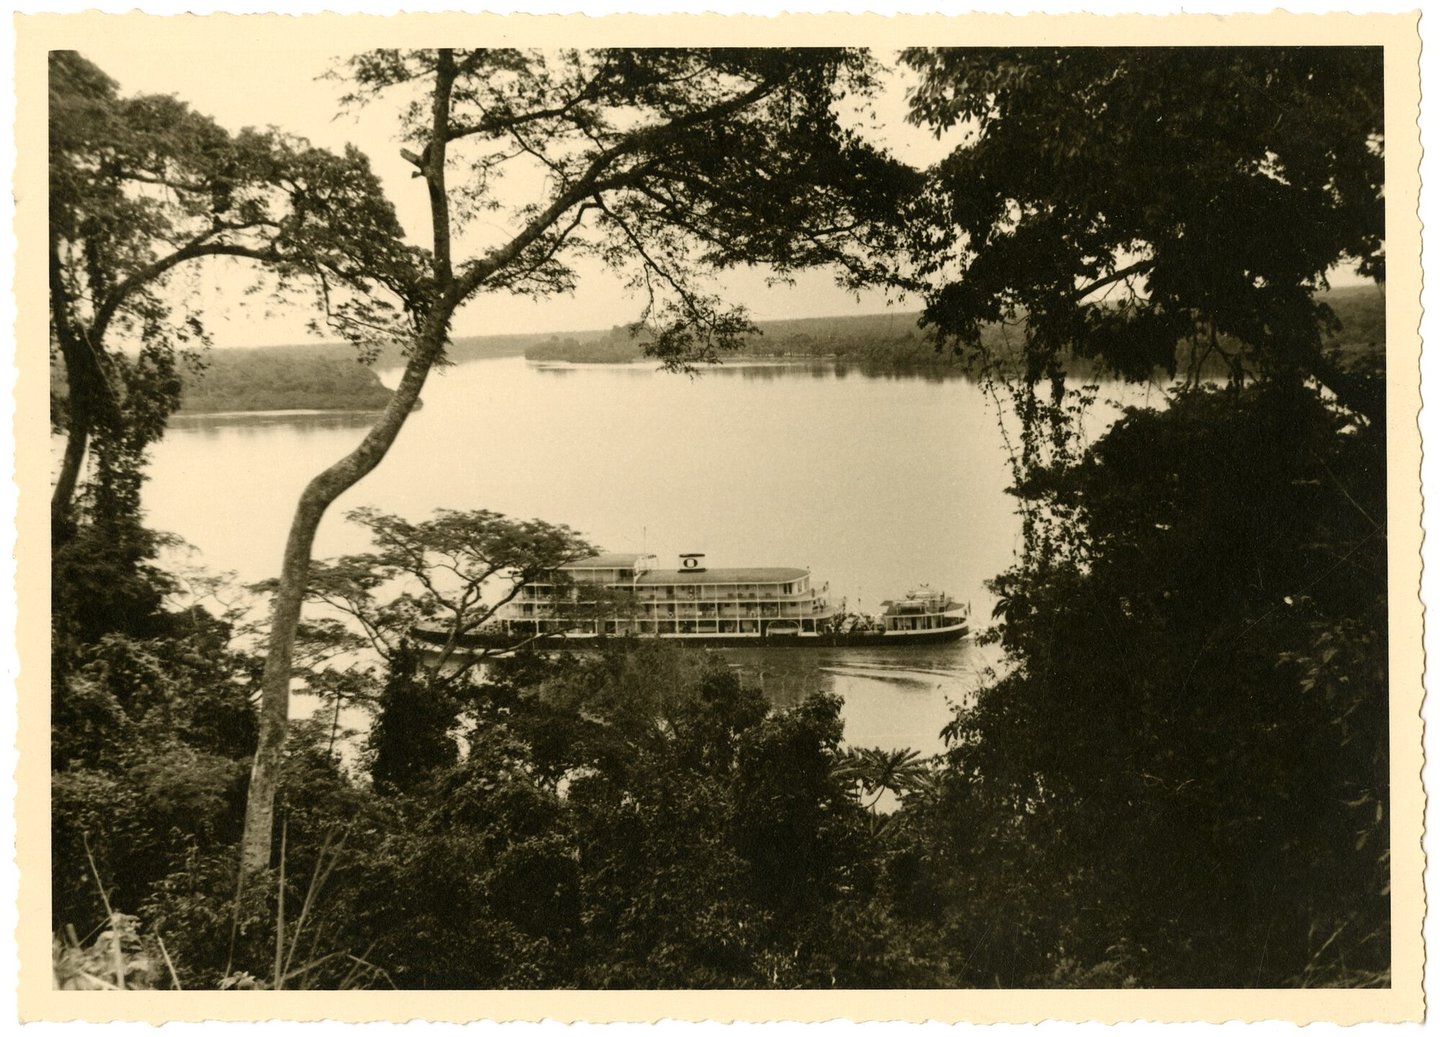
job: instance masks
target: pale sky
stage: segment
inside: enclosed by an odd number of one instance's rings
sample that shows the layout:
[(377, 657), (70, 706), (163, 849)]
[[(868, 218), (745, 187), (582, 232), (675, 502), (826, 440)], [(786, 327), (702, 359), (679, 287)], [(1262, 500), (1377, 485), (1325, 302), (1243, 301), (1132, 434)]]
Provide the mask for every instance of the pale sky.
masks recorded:
[[(429, 214), (423, 180), (412, 178), (413, 167), (398, 156), (398, 119), (378, 106), (340, 115), (338, 103), (346, 84), (321, 77), (344, 54), (308, 48), (280, 54), (245, 39), (242, 32), (209, 46), (168, 49), (162, 41), (119, 40), (113, 45), (87, 45), (82, 52), (119, 83), (121, 93), (172, 93), (232, 131), (248, 126), (274, 126), (336, 151), (351, 142), (366, 153), (413, 240), (428, 245)], [(605, 328), (635, 320), (643, 301), (626, 293), (618, 277), (598, 265), (583, 267), (576, 293), (539, 300), (513, 298), (502, 294), (481, 295), (456, 316), (455, 335), (543, 332)], [(715, 287), (728, 302), (745, 304), (756, 320), (878, 312), (888, 309), (884, 295), (875, 291), (859, 298), (839, 288), (828, 271), (810, 271), (799, 276), (794, 287), (767, 287), (765, 269), (730, 271)], [(207, 322), (218, 346), (285, 343), (305, 340), (309, 310), (270, 307), (241, 295), (244, 278), (220, 263), (199, 277)], [(876, 104), (883, 142), (895, 155), (916, 166), (928, 165), (950, 150), (924, 131), (904, 123), (904, 82), (897, 70), (885, 95)], [(919, 309), (918, 299), (899, 301), (905, 309)]]
[[(170, 92), (233, 131), (246, 126), (274, 126), (337, 152), (350, 142), (366, 153), (413, 240), (428, 246), (429, 215), (423, 180), (412, 177), (413, 168), (398, 155), (399, 118), (382, 104), (341, 115), (338, 102), (347, 85), (324, 77), (349, 52), (316, 47), (308, 34), (297, 33), (293, 48), (276, 50), (273, 39), (247, 38), (245, 20), (232, 20), (223, 34), (180, 19), (145, 37), (131, 34), (81, 47), (83, 53), (119, 83), (122, 94)], [(577, 292), (538, 300), (483, 293), (457, 314), (453, 330), (458, 335), (552, 332), (606, 328), (636, 320), (643, 305), (611, 270), (582, 262)], [(304, 327), (315, 311), (307, 305), (277, 305), (242, 291), (253, 279), (252, 272), (222, 261), (188, 271), (187, 288), (197, 288), (205, 319), (218, 347), (302, 342), (310, 337)], [(728, 271), (713, 287), (728, 303), (746, 305), (756, 320), (884, 312), (889, 308), (919, 309), (919, 299), (888, 299), (877, 290), (857, 296), (838, 287), (829, 271), (817, 270), (797, 275), (795, 286), (768, 286), (766, 269)], [(957, 141), (958, 133), (942, 141), (904, 121), (907, 73), (892, 66), (886, 91), (873, 102), (878, 124), (871, 137), (912, 166), (924, 167), (945, 155)], [(1361, 282), (1352, 270), (1336, 270), (1330, 279), (1337, 286)], [(877, 56), (893, 65), (893, 52)], [(179, 32), (174, 40), (165, 34), (173, 26)]]

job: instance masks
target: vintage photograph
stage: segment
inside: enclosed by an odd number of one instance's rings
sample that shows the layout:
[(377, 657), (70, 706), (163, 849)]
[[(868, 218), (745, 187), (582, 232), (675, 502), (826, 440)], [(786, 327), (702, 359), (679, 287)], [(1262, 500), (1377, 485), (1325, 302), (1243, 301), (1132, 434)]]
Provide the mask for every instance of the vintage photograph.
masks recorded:
[[(1257, 38), (1216, 25), (1139, 33), (929, 32), (903, 21), (833, 33), (665, 30), (641, 18), (590, 33), (460, 20), (452, 33), (410, 23), (94, 17), (21, 24), (18, 74), (39, 85), (18, 152), (41, 181), (21, 196), (20, 362), (36, 399), (48, 332), (48, 451), (20, 419), (48, 481), (31, 576), (48, 588), (49, 708), (32, 653), (27, 749), (39, 827), (22, 828), (22, 876), (39, 914), (27, 981), (62, 999), (86, 992), (485, 991), (1294, 991), (1315, 1018), (1384, 1018), (1419, 1011), (1418, 249), (1413, 17), (1350, 19), (1329, 39), (1314, 19), (1274, 17)], [(111, 1013), (119, 993), (88, 993), (75, 1012)]]

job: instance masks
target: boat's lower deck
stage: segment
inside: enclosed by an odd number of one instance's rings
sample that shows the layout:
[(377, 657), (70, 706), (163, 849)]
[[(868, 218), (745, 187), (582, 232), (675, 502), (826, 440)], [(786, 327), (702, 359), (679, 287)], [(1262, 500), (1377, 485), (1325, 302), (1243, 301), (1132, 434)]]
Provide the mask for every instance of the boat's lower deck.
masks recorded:
[[(460, 640), (461, 647), (503, 651), (526, 643), (549, 649), (585, 649), (607, 641), (617, 641), (632, 637), (636, 640), (654, 640), (716, 648), (861, 647), (943, 643), (961, 639), (968, 634), (968, 624), (962, 623), (937, 629), (816, 633), (812, 632), (757, 634), (687, 633), (648, 635), (599, 635), (591, 633), (552, 634), (539, 636), (501, 632), (470, 635)], [(444, 644), (447, 636), (433, 629), (418, 627), (413, 631), (417, 639), (428, 644)]]

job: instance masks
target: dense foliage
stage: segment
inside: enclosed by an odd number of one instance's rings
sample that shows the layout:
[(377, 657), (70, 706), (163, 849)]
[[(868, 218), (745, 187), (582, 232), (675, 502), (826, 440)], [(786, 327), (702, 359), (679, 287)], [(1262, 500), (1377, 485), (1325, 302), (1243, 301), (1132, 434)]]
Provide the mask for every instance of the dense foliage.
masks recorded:
[(357, 362), (352, 350), (337, 346), (296, 346), (215, 350), (209, 354), (203, 371), (182, 376), (181, 413), (306, 409), (379, 410), (392, 396), (371, 368)]
[(1389, 963), (1386, 573), (1383, 439), (1352, 427), (1315, 395), (1266, 386), (1238, 392), (1204, 389), (1178, 395), (1166, 411), (1131, 410), (1076, 466), (1038, 471), (1020, 491), (1023, 501), (1071, 516), (1053, 528), (1046, 558), (1028, 557), (995, 580), (1009, 669), (953, 724), (942, 795), (920, 812), (952, 867), (939, 870), (953, 940), (976, 941), (996, 919), (980, 905), (1007, 900), (1012, 912), (972, 960), (971, 982), (1246, 986), (1385, 982)]
[(911, 256), (927, 286), (927, 320), (961, 342), (974, 343), (984, 321), (1025, 319), (1029, 375), (1042, 377), (1063, 351), (1101, 359), (1124, 375), (1143, 378), (1158, 367), (1174, 374), (1177, 342), (1225, 357), (1237, 376), (1302, 371), (1378, 424), (1384, 413), (1370, 384), (1356, 381), (1325, 358), (1320, 337), (1330, 313), (1314, 298), (1337, 263), (1354, 262), (1362, 275), (1384, 280), (1384, 153), (1383, 54), (1379, 47), (1166, 48), (913, 49), (904, 58), (920, 75), (911, 117), (935, 129), (971, 126), (967, 140), (936, 167)]
[[(935, 169), (914, 257), (928, 279), (926, 319), (1008, 392), (1021, 426), (1014, 471), (1025, 536), (1014, 566), (992, 581), (1007, 667), (954, 722), (939, 797), (916, 812), (948, 867), (936, 868), (949, 939), (974, 945), (969, 982), (1111, 985), (1388, 984), (1390, 963), (1387, 571), (1383, 308), (1359, 289), (1333, 297), (1349, 306), (1347, 339), (1327, 342), (1337, 311), (1318, 294), (1339, 262), (1383, 279), (1383, 113), (1378, 49), (907, 51), (923, 82), (911, 100), (914, 119), (940, 129), (968, 119), (968, 140)], [(1163, 411), (1133, 410), (1088, 448), (1074, 423), (1087, 394), (1065, 378), (1077, 358), (1127, 378), (1186, 373)], [(981, 331), (994, 320), (1016, 323), (1022, 364), (995, 357)], [(986, 906), (1001, 899), (1013, 909), (1000, 926)]]
[[(373, 322), (387, 309), (370, 295), (373, 286), (395, 283), (397, 267), (405, 266), (403, 250), (385, 251), (400, 233), (391, 207), (382, 200), (366, 159), (353, 150), (340, 157), (275, 131), (230, 133), (172, 96), (120, 97), (115, 83), (79, 53), (53, 50), (49, 56), (49, 309), (52, 363), (63, 373), (61, 393), (52, 391), (51, 428), (67, 438), (52, 497), (52, 534), (58, 547), (82, 516), (72, 513), (87, 453), (91, 454), (90, 503), (108, 509), (110, 498), (134, 493), (127, 481), (180, 402), (184, 373), (202, 367), (199, 349), (208, 343), (201, 312), (190, 296), (173, 290), (180, 271), (225, 257), (263, 264), (283, 287), (302, 277), (318, 286), (327, 316)], [(354, 273), (363, 266), (369, 273), (363, 283)]]
[[(164, 942), (183, 986), (214, 986), (260, 976), (272, 986), (275, 924), (302, 950), (286, 986), (337, 985), (361, 958), (369, 981), (412, 987), (855, 986), (933, 981), (936, 974), (912, 959), (906, 925), (884, 908), (888, 871), (884, 845), (846, 770), (838, 700), (824, 695), (777, 715), (719, 661), (659, 644), (624, 646), (595, 659), (516, 658), (467, 691), (418, 682), (392, 671), (376, 701), (377, 721), (359, 774), (326, 749), (323, 724), (296, 724), (287, 750), (278, 802), (284, 837), (283, 865), (236, 903), (233, 868), (220, 848), (237, 840), (244, 754), (253, 746), (253, 720), (235, 679), (186, 669), (190, 684), (168, 679), (163, 706), (127, 691), (143, 675), (178, 665), (153, 642), (133, 644), (111, 637), (68, 697), (57, 721), (55, 796), (56, 921), (84, 934), (114, 912), (137, 915)], [(237, 690), (239, 706), (229, 714), (198, 686), (207, 677)], [(124, 726), (124, 749), (109, 741), (111, 726), (79, 721), (99, 715)]]

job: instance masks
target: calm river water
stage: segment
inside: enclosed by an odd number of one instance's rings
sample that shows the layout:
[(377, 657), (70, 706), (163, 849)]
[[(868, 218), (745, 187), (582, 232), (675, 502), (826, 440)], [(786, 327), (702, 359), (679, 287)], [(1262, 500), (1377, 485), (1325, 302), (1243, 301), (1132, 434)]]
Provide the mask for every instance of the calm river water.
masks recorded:
[[(976, 384), (961, 378), (873, 377), (824, 365), (730, 364), (690, 377), (658, 372), (649, 365), (538, 365), (506, 358), (465, 363), (431, 376), (422, 400), (383, 465), (341, 499), (323, 524), (315, 553), (324, 558), (369, 547), (360, 530), (342, 519), (345, 511), (363, 503), (419, 520), (436, 508), (480, 509), (568, 524), (608, 551), (652, 551), (665, 566), (680, 552), (705, 552), (711, 566), (803, 566), (854, 610), (877, 610), (881, 600), (927, 583), (969, 603), (983, 624), (993, 604), (982, 583), (1009, 564), (1019, 532), (1003, 440), (992, 406)], [(356, 444), (371, 421), (367, 414), (267, 414), (178, 418), (156, 451), (144, 499), (151, 525), (180, 535), (200, 550), (205, 566), (253, 581), (276, 574), (291, 511), (304, 482)], [(735, 651), (725, 657), (759, 681), (777, 704), (791, 704), (812, 689), (832, 688), (846, 699), (847, 740), (853, 744), (938, 750), (940, 729), (972, 690), (987, 659), (968, 641), (940, 648)]]

